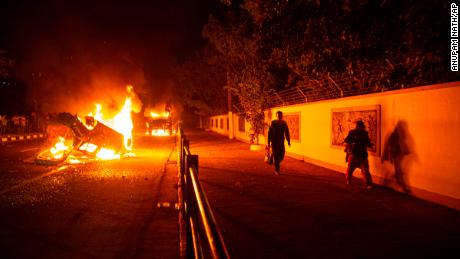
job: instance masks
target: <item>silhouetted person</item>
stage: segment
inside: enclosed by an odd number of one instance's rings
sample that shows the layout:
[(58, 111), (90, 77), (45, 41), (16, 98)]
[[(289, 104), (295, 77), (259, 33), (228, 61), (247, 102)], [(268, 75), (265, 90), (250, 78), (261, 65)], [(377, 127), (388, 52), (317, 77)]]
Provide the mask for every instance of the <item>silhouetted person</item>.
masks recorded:
[(347, 185), (351, 185), (352, 176), (355, 169), (360, 168), (362, 172), (363, 176), (363, 180), (366, 188), (371, 189), (372, 187), (372, 178), (369, 171), (369, 166), (367, 148), (372, 146), (368, 133), (365, 129), (365, 126), (363, 121), (360, 120), (356, 122), (356, 129), (350, 130), (345, 140), (348, 146), (347, 148), (348, 150), (348, 165), (346, 173), (346, 181)]
[(0, 115), (0, 126), (1, 132), (0, 130), (0, 135), (2, 135), (6, 133), (8, 120), (6, 115)]
[(396, 183), (400, 185), (405, 193), (410, 193), (410, 190), (406, 183), (404, 179), (403, 160), (406, 156), (410, 154), (410, 149), (406, 142), (407, 123), (399, 120), (394, 130), (390, 135), (382, 156), (382, 161), (388, 161), (394, 165), (394, 176)]
[(274, 159), (275, 172), (278, 176), (280, 173), (280, 162), (284, 159), (285, 151), (285, 147), (284, 142), (286, 138), (287, 142), (290, 147), (290, 136), (289, 129), (285, 121), (282, 120), (283, 114), (280, 110), (276, 112), (277, 120), (272, 120), (268, 133), (268, 147), (272, 146), (272, 150)]

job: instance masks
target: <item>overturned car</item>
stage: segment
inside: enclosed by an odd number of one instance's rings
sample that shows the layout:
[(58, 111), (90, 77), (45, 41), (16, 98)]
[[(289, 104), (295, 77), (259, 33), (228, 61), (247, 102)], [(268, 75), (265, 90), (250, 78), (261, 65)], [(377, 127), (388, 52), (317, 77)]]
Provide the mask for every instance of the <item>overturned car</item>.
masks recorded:
[(125, 135), (109, 127), (102, 122), (91, 116), (86, 116), (84, 120), (80, 119), (77, 115), (73, 115), (69, 113), (60, 113), (50, 118), (50, 124), (47, 129), (48, 142), (52, 147), (41, 152), (36, 156), (35, 161), (37, 164), (50, 165), (58, 164), (66, 161), (70, 163), (81, 163), (90, 160), (106, 160), (117, 159), (124, 155), (129, 155), (132, 149), (133, 144), (132, 135), (129, 134)]

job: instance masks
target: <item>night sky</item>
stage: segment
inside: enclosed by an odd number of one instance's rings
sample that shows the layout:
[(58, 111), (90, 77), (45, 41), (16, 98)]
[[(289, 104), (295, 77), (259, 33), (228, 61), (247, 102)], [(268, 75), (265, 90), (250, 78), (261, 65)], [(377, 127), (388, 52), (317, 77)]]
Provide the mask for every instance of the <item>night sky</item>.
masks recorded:
[[(30, 85), (34, 85), (34, 89), (29, 89), (27, 97), (51, 107), (57, 105), (55, 99), (60, 99), (64, 96), (79, 96), (83, 94), (89, 98), (97, 98), (121, 87), (128, 83), (132, 83), (146, 103), (154, 103), (169, 98), (172, 85), (172, 66), (194, 52), (202, 43), (201, 30), (211, 12), (221, 4), (217, 0), (113, 1), (3, 1), (0, 5), (0, 49), (7, 50), (10, 57), (16, 60), (16, 77)], [(46, 74), (45, 79), (41, 77), (37, 84), (37, 73)]]

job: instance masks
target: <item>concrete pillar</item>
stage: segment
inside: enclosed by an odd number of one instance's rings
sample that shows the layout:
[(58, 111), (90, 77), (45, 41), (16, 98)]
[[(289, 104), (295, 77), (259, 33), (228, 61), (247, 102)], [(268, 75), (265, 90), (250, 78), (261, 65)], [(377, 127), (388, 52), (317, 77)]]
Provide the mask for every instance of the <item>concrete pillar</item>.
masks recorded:
[(234, 127), (233, 118), (233, 114), (230, 110), (228, 113), (229, 123), (229, 134), (228, 132), (229, 139), (234, 139)]

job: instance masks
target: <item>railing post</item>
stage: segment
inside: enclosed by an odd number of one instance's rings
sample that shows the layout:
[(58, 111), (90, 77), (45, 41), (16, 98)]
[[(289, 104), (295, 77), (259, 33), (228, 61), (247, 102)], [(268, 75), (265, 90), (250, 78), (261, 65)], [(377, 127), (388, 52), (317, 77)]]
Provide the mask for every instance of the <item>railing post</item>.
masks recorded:
[(197, 197), (193, 187), (192, 178), (191, 174), (195, 174), (196, 179), (198, 172), (198, 155), (192, 155), (189, 153), (186, 157), (186, 177), (188, 181), (186, 186), (187, 192), (186, 190), (187, 199), (189, 206), (189, 214), (187, 218), (190, 223), (191, 237), (191, 241), (193, 245), (194, 258), (203, 258), (203, 253), (200, 235), (198, 234), (199, 230), (198, 223), (200, 222), (199, 211), (197, 203)]
[[(186, 242), (185, 251), (187, 258), (204, 258), (204, 252), (207, 254), (211, 253), (213, 258), (230, 258), (227, 251), (218, 227), (215, 220), (209, 203), (198, 179), (199, 159), (198, 155), (192, 155), (189, 148), (189, 142), (183, 133), (182, 129), (180, 129), (180, 136), (179, 140), (180, 144), (180, 164), (181, 193), (183, 209), (181, 210), (183, 214), (182, 218), (185, 223), (186, 234), (185, 235)], [(207, 246), (203, 247), (204, 240), (206, 240)]]
[(182, 158), (181, 162), (183, 166), (182, 169), (182, 174), (185, 175), (186, 175), (187, 167), (186, 159), (187, 151), (189, 151), (189, 140), (185, 139), (185, 137), (184, 136), (182, 143), (183, 148), (182, 149)]
[(179, 144), (178, 142), (179, 150), (178, 148), (179, 158), (178, 158), (180, 169), (180, 173), (182, 176), (183, 172), (183, 163), (182, 165), (183, 157), (183, 136), (180, 131), (179, 136)]
[(189, 185), (189, 179), (187, 171), (188, 171), (187, 157), (186, 150), (189, 150), (189, 142), (188, 140), (184, 138), (182, 142), (183, 147), (182, 150), (183, 153), (181, 162), (182, 166), (182, 172), (181, 172), (184, 185), (183, 186), (183, 191), (184, 189), (183, 195), (183, 199), (186, 204), (186, 209), (187, 209), (186, 213), (188, 214), (189, 199), (188, 193)]
[(180, 161), (180, 172), (182, 176), (184, 173), (184, 147), (183, 143), (184, 139), (182, 135), (181, 134), (180, 141), (180, 159), (179, 157)]
[(195, 167), (197, 176), (198, 177), (199, 168), (198, 163), (198, 155), (191, 155), (187, 156), (187, 161), (188, 159), (187, 163), (189, 166), (189, 168), (194, 167)]
[[(185, 169), (183, 175), (185, 184), (183, 190), (184, 200), (186, 204), (186, 208), (185, 219), (187, 223), (187, 254), (187, 258), (195, 258), (194, 254), (193, 230), (191, 224), (190, 225), (191, 220), (191, 216), (193, 212), (193, 203), (190, 199), (191, 195), (190, 194), (191, 189), (190, 187), (189, 166), (187, 162), (188, 160), (188, 156), (184, 151), (184, 167)], [(185, 146), (184, 144), (184, 148), (185, 150)]]
[(178, 200), (180, 208), (179, 219), (180, 241), (181, 239), (180, 246), (180, 257), (185, 258), (189, 257), (188, 250), (188, 245), (187, 241), (188, 237), (188, 225), (186, 220), (186, 216), (184, 196), (184, 188), (185, 184), (183, 174), (183, 148), (183, 132), (181, 128), (177, 128), (177, 150), (178, 172)]
[[(189, 156), (190, 158), (189, 141), (184, 137), (182, 143), (182, 153), (183, 153), (181, 162), (183, 170), (181, 174), (182, 174), (183, 184), (183, 198), (185, 205), (185, 217), (187, 232), (187, 258), (194, 258), (196, 254), (194, 239), (198, 238), (194, 235), (191, 223), (192, 215), (196, 214), (194, 206), (193, 196), (190, 178), (190, 165)], [(194, 222), (197, 223), (197, 221)]]

